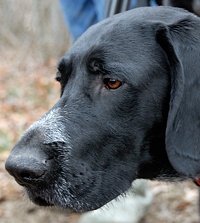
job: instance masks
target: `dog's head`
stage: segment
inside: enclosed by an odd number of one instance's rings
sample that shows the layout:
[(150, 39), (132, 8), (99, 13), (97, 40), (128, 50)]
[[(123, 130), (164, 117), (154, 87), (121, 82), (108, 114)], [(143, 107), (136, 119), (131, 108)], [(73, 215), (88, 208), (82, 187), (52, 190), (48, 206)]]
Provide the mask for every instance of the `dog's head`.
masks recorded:
[(107, 19), (92, 27), (79, 39), (59, 62), (56, 78), (61, 83), (61, 96), (59, 100), (51, 110), (29, 128), (13, 149), (6, 163), (6, 168), (15, 178), (18, 183), (25, 187), (30, 199), (38, 205), (55, 205), (80, 211), (96, 209), (118, 196), (129, 188), (133, 180), (138, 178), (157, 179), (180, 177), (194, 177), (200, 172), (199, 133), (200, 96), (199, 96), (200, 20), (192, 14), (185, 11), (173, 8), (156, 7), (154, 8), (139, 8)]

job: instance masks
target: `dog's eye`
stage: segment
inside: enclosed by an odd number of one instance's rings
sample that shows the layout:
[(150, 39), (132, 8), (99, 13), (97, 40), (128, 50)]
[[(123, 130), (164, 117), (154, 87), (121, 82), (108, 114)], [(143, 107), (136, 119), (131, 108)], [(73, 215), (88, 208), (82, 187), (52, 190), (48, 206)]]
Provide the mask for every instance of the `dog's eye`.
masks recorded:
[(58, 71), (56, 74), (55, 80), (59, 82), (61, 81), (61, 76), (62, 76), (60, 72)]
[(120, 87), (123, 83), (122, 81), (116, 79), (110, 78), (105, 78), (104, 80), (104, 84), (107, 89), (116, 89)]

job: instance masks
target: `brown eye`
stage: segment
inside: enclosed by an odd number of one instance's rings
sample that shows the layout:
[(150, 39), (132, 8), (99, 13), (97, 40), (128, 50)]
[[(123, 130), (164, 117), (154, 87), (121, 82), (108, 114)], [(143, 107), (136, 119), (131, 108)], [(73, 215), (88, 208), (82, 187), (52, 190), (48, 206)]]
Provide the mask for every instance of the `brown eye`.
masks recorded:
[(120, 87), (123, 83), (123, 82), (116, 79), (109, 78), (105, 78), (104, 81), (105, 87), (108, 89), (116, 89)]

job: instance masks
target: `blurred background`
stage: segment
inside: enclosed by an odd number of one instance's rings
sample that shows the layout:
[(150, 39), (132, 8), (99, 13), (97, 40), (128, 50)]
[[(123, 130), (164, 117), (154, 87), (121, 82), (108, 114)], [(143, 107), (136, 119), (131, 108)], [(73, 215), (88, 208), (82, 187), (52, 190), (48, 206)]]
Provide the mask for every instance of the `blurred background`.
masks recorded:
[[(59, 84), (54, 79), (56, 71), (57, 60), (66, 52), (70, 44), (70, 40), (69, 35), (63, 21), (62, 14), (57, 0), (0, 0), (0, 102), (0, 223), (22, 223), (27, 222), (32, 223), (74, 223), (79, 219), (80, 215), (76, 214), (70, 214), (65, 211), (52, 208), (50, 209), (39, 208), (30, 203), (19, 186), (15, 182), (5, 171), (4, 164), (10, 150), (26, 129), (31, 124), (39, 118), (58, 100), (60, 91)], [(152, 204), (140, 223), (156, 223), (160, 222), (165, 223), (195, 223), (199, 222), (198, 213), (198, 191), (196, 187), (193, 183), (167, 183), (151, 182), (154, 198)]]

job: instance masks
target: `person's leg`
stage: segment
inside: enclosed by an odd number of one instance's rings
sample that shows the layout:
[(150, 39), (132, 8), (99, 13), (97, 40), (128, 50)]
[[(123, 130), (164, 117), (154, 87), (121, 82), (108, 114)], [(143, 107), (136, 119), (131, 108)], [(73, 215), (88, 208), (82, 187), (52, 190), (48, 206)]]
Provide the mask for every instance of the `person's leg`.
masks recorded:
[(158, 5), (155, 0), (150, 0), (150, 6), (158, 6)]
[(63, 14), (64, 19), (69, 30), (73, 41), (74, 41), (88, 29), (88, 27), (98, 22), (99, 21), (98, 17), (93, 0), (59, 0), (60, 4)]
[(106, 7), (106, 1), (109, 1), (107, 0), (93, 0), (93, 2), (95, 9), (97, 17), (97, 20), (98, 22), (104, 19), (106, 17), (105, 13), (106, 13), (105, 5)]

